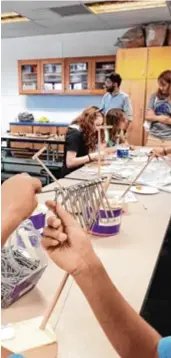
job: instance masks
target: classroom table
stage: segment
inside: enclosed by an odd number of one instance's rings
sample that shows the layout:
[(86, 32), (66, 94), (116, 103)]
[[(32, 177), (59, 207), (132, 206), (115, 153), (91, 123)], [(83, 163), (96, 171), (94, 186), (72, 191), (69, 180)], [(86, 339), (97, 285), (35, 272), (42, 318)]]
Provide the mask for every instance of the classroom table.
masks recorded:
[[(171, 199), (171, 195), (167, 193), (161, 192), (155, 195), (138, 195), (138, 203), (129, 203), (128, 208), (128, 213), (123, 216), (120, 234), (116, 236), (105, 238), (101, 238), (93, 237), (92, 241), (95, 251), (102, 261), (110, 277), (119, 290), (136, 311), (139, 313), (143, 304), (157, 261), (170, 218)], [(84, 296), (73, 280), (70, 278), (65, 288), (54, 312), (51, 321), (55, 326), (58, 344), (58, 358), (115, 358), (119, 356), (113, 349), (102, 331), (93, 314)], [(51, 300), (64, 273), (49, 260), (49, 266), (39, 282), (37, 287), (14, 304), (7, 309), (2, 310), (2, 322), (4, 323), (31, 318), (35, 316), (42, 315), (48, 302)], [(46, 199), (54, 199), (54, 193), (39, 194), (39, 203), (44, 203)], [(79, 182), (79, 180), (60, 179), (60, 183), (64, 186), (69, 186)], [(123, 186), (110, 185), (113, 189), (122, 189)], [(55, 184), (50, 184), (42, 190), (53, 188)]]

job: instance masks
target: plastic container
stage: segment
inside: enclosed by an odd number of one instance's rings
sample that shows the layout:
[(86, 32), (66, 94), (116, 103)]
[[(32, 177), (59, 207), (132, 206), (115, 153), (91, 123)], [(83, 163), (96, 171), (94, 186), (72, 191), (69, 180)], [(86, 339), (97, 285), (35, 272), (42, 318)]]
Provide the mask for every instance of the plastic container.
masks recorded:
[(38, 205), (38, 206), (29, 219), (30, 219), (33, 224), (35, 228), (35, 229), (39, 230), (40, 233), (42, 233), (45, 226), (46, 217), (47, 209), (45, 205)]
[[(39, 232), (35, 228), (30, 220), (26, 220), (20, 225), (13, 235), (9, 238), (7, 246), (1, 250), (1, 305), (4, 309), (16, 301), (25, 294), (29, 291), (35, 287), (42, 275), (47, 266), (47, 257), (44, 251), (41, 246), (41, 236)], [(2, 264), (2, 260), (4, 256), (7, 262), (6, 267), (8, 266), (8, 271)]]
[(108, 199), (110, 206), (111, 210), (110, 211), (108, 207), (104, 209), (105, 208), (100, 208), (98, 215), (97, 213), (97, 218), (95, 222), (92, 225), (90, 229), (91, 234), (99, 236), (112, 236), (117, 235), (120, 231), (122, 215), (123, 207), (123, 201), (122, 199), (118, 197), (114, 197), (113, 199)]

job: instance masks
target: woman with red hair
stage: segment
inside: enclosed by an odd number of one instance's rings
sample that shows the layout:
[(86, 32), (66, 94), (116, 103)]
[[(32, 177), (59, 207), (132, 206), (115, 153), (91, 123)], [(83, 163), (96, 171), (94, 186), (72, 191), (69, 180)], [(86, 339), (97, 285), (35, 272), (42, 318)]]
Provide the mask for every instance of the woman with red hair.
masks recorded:
[(147, 145), (152, 147), (158, 145), (167, 146), (171, 146), (171, 70), (167, 70), (162, 72), (158, 78), (158, 88), (157, 92), (152, 95), (150, 99), (146, 115), (146, 119), (149, 123), (149, 135)]
[[(98, 107), (93, 106), (84, 110), (81, 115), (74, 120), (69, 127), (67, 132), (65, 144), (64, 149), (64, 158), (62, 170), (61, 177), (63, 177), (67, 175), (71, 172), (79, 168), (85, 164), (92, 161), (96, 161), (98, 158), (98, 152), (95, 152), (97, 145), (97, 127), (103, 125), (104, 117)], [(101, 131), (101, 142), (104, 143), (104, 131)], [(103, 157), (103, 154), (100, 155)]]

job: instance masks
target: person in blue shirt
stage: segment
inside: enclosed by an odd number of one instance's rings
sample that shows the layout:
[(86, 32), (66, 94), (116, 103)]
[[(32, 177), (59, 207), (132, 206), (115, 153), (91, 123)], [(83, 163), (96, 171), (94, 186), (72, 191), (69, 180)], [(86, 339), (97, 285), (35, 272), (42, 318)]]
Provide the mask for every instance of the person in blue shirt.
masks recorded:
[[(55, 215), (49, 217), (47, 222), (48, 226), (44, 229), (44, 237), (42, 241), (42, 245), (47, 251), (52, 260), (60, 267), (72, 276), (82, 291), (89, 303), (98, 321), (115, 350), (117, 351), (120, 357), (127, 358), (171, 358), (171, 337), (163, 338), (147, 323), (137, 314), (125, 300), (111, 281), (101, 262), (95, 253), (88, 235), (79, 225), (70, 214), (65, 211), (62, 207), (54, 202), (46, 202), (47, 206)], [(10, 235), (24, 219), (30, 216), (37, 204), (36, 193), (41, 192), (41, 185), (40, 181), (25, 175), (16, 175), (8, 180), (2, 185), (1, 194), (1, 236), (2, 244), (4, 244)], [(13, 354), (2, 347), (1, 352), (2, 358), (25, 358), (19, 354)]]
[(132, 120), (132, 107), (130, 99), (128, 95), (124, 92), (120, 90), (121, 82), (122, 84), (122, 79), (120, 75), (116, 73), (111, 73), (106, 79), (105, 86), (107, 93), (103, 96), (101, 104), (101, 109), (103, 109), (104, 113), (107, 114), (107, 113), (110, 109), (117, 108), (123, 110), (125, 114), (128, 121), (127, 124), (127, 130), (129, 125)]

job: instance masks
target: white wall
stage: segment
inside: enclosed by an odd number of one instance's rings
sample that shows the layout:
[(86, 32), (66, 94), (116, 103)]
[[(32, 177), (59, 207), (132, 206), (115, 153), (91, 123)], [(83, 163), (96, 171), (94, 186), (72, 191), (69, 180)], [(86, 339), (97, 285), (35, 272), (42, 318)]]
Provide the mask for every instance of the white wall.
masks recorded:
[[(103, 31), (69, 34), (56, 35), (38, 36), (25, 38), (7, 39), (3, 39), (1, 43), (2, 58), (1, 59), (1, 73), (2, 117), (1, 126), (3, 131), (7, 130), (9, 122), (14, 120), (18, 113), (27, 109), (26, 102), (26, 96), (18, 96), (18, 84), (17, 61), (20, 59), (49, 58), (86, 56), (105, 55), (113, 55), (116, 51), (116, 47), (113, 46), (119, 36), (120, 37), (127, 29), (122, 30), (117, 30)], [(54, 120), (54, 114), (50, 113), (43, 108), (40, 108), (36, 111), (37, 115), (46, 114), (52, 120)], [(68, 120), (68, 109), (67, 114), (63, 108), (63, 116), (59, 119)], [(77, 111), (73, 111), (73, 115), (75, 115)], [(45, 104), (46, 99), (45, 97), (44, 102)]]

